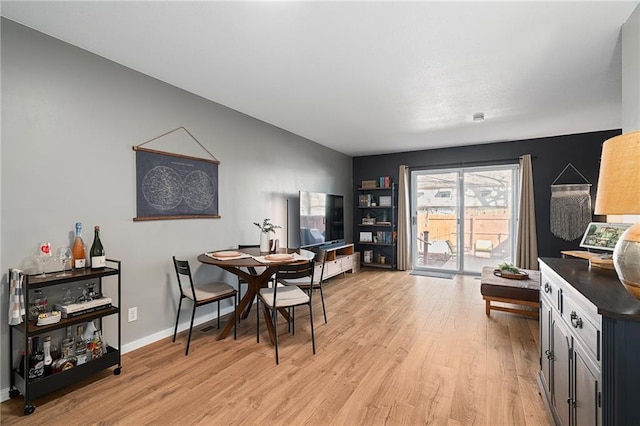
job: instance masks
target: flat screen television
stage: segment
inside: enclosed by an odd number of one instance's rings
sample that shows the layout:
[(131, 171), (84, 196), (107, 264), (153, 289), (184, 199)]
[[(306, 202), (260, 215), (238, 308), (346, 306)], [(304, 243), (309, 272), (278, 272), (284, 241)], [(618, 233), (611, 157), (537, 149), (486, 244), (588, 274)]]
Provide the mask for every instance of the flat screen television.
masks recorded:
[(340, 195), (303, 191), (299, 191), (299, 198), (300, 247), (308, 247), (326, 245), (344, 241), (344, 197)]
[(580, 244), (580, 247), (591, 249), (609, 251), (613, 251), (617, 242), (626, 229), (632, 225), (628, 223), (616, 224), (618, 223), (591, 222), (587, 227)]

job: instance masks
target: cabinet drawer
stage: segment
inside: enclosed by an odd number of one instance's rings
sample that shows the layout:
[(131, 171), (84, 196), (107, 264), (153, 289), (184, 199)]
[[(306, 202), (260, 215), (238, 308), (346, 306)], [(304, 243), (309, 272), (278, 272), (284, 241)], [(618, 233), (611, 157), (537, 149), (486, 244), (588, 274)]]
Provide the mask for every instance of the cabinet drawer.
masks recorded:
[(353, 268), (353, 257), (352, 255), (348, 255), (346, 256), (341, 258), (341, 266), (343, 271), (349, 270)]
[(325, 267), (325, 274), (326, 276), (330, 276), (335, 275), (341, 272), (342, 272), (342, 264), (341, 259), (331, 261), (327, 261)]
[(549, 305), (559, 312), (562, 312), (562, 290), (564, 286), (562, 280), (543, 264), (542, 264), (540, 269), (541, 273), (541, 285), (540, 292), (541, 298), (547, 299)]
[(581, 342), (581, 343), (596, 360), (600, 361), (600, 331), (597, 325), (594, 324), (587, 313), (576, 302), (573, 298), (564, 296), (563, 299), (563, 310), (562, 315), (568, 325), (570, 325), (574, 334)]

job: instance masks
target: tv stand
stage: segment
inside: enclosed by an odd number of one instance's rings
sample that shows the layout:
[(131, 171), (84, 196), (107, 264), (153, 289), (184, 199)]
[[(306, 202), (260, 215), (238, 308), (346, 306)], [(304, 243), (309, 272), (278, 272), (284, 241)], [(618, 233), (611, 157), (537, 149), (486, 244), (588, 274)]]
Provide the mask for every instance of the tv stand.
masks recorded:
[[(335, 242), (318, 247), (323, 250), (326, 250), (327, 254), (323, 279), (331, 278), (331, 277), (348, 272), (353, 272), (354, 266), (354, 245), (341, 242)], [(318, 264), (314, 273), (317, 277), (321, 272), (321, 265)]]

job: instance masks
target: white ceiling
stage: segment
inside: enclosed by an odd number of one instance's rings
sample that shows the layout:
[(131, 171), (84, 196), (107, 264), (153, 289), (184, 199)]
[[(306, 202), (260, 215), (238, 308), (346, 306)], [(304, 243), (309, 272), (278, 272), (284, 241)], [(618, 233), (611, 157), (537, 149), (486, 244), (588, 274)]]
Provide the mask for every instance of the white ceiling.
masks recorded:
[[(151, 76), (344, 153), (353, 156), (522, 139), (621, 128), (621, 70), (620, 29), (639, 1), (501, 2), (300, 2), (74, 1), (1, 1), (3, 16)], [(486, 121), (473, 124), (472, 115), (484, 111)]]

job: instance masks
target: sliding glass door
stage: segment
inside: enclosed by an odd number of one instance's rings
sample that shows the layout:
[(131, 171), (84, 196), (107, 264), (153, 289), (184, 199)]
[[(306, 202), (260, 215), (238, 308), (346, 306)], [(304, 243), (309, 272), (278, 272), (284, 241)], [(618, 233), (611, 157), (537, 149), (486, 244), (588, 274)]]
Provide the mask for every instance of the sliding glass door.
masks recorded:
[(497, 166), (435, 170), (416, 170), (411, 173), (412, 198), (411, 203), (413, 214), (412, 222), (413, 260), (414, 269), (432, 270), (462, 273), (480, 273), (483, 266), (494, 266), (503, 262), (514, 263), (517, 211), (518, 165)]

